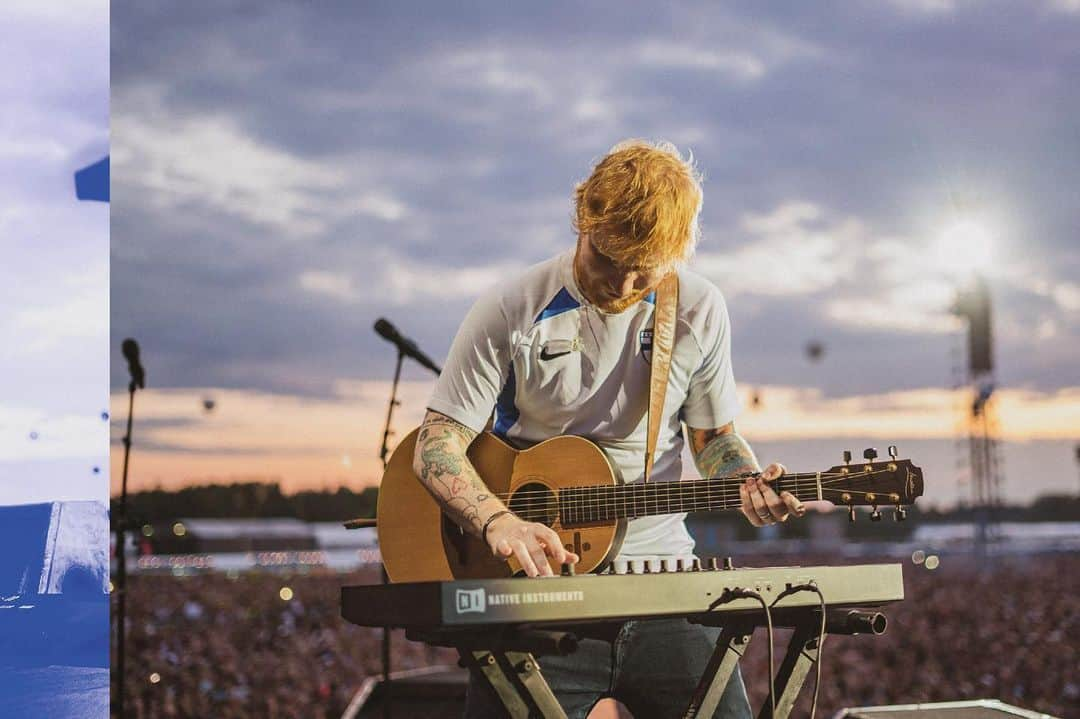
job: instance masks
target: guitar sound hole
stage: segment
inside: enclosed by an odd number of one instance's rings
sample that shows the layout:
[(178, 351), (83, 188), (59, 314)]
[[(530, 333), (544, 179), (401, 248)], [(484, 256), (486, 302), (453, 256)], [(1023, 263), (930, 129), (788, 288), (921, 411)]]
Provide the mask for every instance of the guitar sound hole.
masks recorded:
[(558, 509), (557, 498), (554, 492), (546, 486), (537, 482), (531, 482), (523, 485), (516, 490), (511, 497), (509, 503), (510, 509), (520, 517), (529, 521), (542, 523), (548, 526), (552, 526), (558, 517)]

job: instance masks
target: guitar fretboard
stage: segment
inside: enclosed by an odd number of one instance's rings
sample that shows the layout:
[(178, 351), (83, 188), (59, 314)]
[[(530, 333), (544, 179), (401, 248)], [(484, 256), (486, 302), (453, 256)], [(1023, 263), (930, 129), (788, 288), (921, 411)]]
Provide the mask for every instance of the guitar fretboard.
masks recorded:
[[(558, 493), (558, 511), (563, 526), (580, 525), (672, 513), (716, 511), (736, 509), (741, 506), (739, 488), (746, 480), (741, 478), (712, 478), (712, 479), (566, 488)], [(802, 501), (819, 499), (817, 473), (788, 474), (771, 484), (777, 493), (788, 491)]]

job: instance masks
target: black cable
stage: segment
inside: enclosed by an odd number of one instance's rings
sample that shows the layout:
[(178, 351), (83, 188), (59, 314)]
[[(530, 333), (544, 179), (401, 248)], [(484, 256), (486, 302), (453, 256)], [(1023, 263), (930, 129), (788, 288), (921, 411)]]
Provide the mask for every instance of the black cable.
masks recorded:
[(826, 632), (826, 604), (824, 596), (819, 587), (814, 584), (807, 583), (791, 586), (779, 593), (773, 602), (773, 606), (783, 598), (802, 591), (808, 591), (816, 593), (819, 597), (821, 621), (817, 642), (817, 658), (815, 662), (815, 681), (810, 714), (810, 719), (814, 719), (817, 705), (821, 679), (823, 648), (823, 643)]
[(773, 626), (770, 607), (761, 594), (752, 590), (739, 588), (725, 590), (719, 599), (714, 602), (710, 609), (720, 604), (726, 603), (735, 599), (746, 598), (755, 599), (761, 603), (766, 622), (768, 639), (768, 663), (770, 715), (770, 719), (775, 716), (776, 705), (775, 701), (774, 662), (774, 647)]

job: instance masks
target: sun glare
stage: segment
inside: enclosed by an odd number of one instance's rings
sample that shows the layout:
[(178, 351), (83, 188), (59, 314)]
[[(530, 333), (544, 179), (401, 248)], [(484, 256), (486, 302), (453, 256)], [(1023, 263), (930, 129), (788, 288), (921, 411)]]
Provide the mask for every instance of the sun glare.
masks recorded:
[(976, 273), (983, 274), (992, 269), (994, 234), (984, 222), (971, 218), (961, 218), (955, 220), (944, 228), (932, 249), (931, 260), (934, 267), (949, 274), (960, 276)]

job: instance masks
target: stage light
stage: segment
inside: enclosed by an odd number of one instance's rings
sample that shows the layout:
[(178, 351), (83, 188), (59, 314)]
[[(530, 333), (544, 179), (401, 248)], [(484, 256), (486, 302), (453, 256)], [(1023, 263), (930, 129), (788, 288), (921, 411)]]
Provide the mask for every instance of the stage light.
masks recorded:
[(186, 536), (186, 528), (182, 522), (175, 522), (172, 528), (174, 535), (178, 537)]
[(152, 537), (154, 534), (154, 529), (152, 525), (148, 524), (144, 524), (141, 529), (143, 536), (148, 537)]
[(284, 601), (290, 601), (294, 595), (293, 590), (289, 587), (285, 586), (280, 589), (279, 593), (279, 597)]
[(973, 217), (962, 217), (955, 219), (944, 228), (931, 250), (929, 258), (932, 267), (953, 275), (983, 274), (990, 270), (994, 259), (994, 234), (986, 223)]
[(109, 579), (108, 586), (108, 593), (112, 593), (114, 590), (114, 586), (113, 582)]
[(924, 566), (929, 570), (933, 570), (939, 567), (940, 561), (937, 555), (930, 555), (926, 557)]
[(922, 550), (916, 550), (912, 553), (911, 558), (912, 562), (917, 565), (922, 564), (926, 558), (925, 552)]
[(159, 673), (154, 672), (149, 675), (149, 682), (152, 684), (157, 684), (161, 681), (161, 677)]

